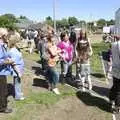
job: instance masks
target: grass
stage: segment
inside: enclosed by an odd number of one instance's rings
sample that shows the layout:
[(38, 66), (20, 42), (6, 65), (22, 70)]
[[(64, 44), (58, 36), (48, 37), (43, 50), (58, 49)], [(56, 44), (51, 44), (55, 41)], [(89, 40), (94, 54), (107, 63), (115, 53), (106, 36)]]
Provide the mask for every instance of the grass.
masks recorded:
[[(28, 112), (32, 112), (32, 110), (36, 109), (36, 111), (42, 110), (40, 109), (44, 107), (46, 108), (44, 109), (50, 108), (51, 105), (53, 105), (62, 99), (63, 99), (70, 96), (75, 96), (76, 94), (75, 90), (70, 88), (67, 86), (60, 85), (59, 88), (61, 91), (61, 95), (55, 95), (54, 93), (50, 92), (38, 92), (40, 93), (31, 92), (29, 96), (23, 101), (19, 101), (21, 102), (17, 101), (15, 103), (15, 109), (17, 110), (13, 115), (9, 117), (9, 120), (21, 120), (19, 119), (23, 120), (25, 118), (25, 114), (29, 113), (28, 114), (30, 113)], [(31, 105), (32, 107), (34, 109), (31, 109)], [(30, 110), (29, 108), (30, 106)]]
[(102, 43), (93, 43), (92, 46), (93, 50), (93, 54), (91, 58), (91, 65), (92, 73), (99, 73), (103, 74), (103, 70), (101, 61), (100, 54), (102, 51), (107, 50), (109, 45), (106, 43), (100, 42)]
[(29, 60), (36, 61), (40, 60), (40, 55), (36, 52), (31, 53), (33, 54), (28, 54), (30, 53), (26, 50), (21, 50), (23, 54), (23, 57)]

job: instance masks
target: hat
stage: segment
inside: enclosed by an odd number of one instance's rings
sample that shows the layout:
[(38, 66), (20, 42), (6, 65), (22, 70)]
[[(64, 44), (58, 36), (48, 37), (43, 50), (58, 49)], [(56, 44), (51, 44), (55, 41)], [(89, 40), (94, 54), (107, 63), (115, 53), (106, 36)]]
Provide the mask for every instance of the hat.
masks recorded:
[(8, 32), (6, 28), (0, 28), (0, 37), (2, 37), (4, 35), (8, 35)]

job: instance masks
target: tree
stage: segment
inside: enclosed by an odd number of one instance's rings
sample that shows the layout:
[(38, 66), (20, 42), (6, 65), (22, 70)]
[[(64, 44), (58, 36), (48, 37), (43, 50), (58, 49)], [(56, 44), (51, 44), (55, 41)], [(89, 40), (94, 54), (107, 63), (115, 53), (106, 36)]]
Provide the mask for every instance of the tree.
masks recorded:
[(68, 20), (69, 25), (71, 26), (75, 25), (79, 23), (76, 17), (69, 17)]
[(46, 20), (45, 23), (51, 26), (53, 26), (53, 21), (51, 17), (49, 15), (47, 18), (46, 16)]
[(108, 21), (107, 22), (108, 27), (110, 25), (114, 25), (115, 24), (115, 20), (112, 19)]
[(61, 21), (61, 26), (64, 27), (68, 28), (69, 24), (67, 19), (63, 18)]
[(15, 22), (16, 24), (17, 20), (16, 17), (12, 14), (5, 14), (1, 16), (0, 17), (0, 27), (5, 27), (13, 30), (16, 29)]
[(25, 16), (22, 16), (22, 14), (19, 18), (19, 19), (23, 19), (27, 20), (29, 19)]
[(47, 18), (46, 16), (46, 21), (50, 20), (51, 22), (52, 20), (52, 19), (49, 15)]
[(106, 21), (105, 19), (99, 19), (97, 22), (97, 24), (99, 28), (103, 28), (103, 26), (105, 26), (107, 22)]

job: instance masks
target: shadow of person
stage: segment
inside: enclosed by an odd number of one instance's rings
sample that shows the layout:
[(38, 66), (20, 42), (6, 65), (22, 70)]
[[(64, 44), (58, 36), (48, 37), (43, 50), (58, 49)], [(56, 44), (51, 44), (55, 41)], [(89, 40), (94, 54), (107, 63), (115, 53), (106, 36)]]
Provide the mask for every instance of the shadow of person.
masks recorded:
[(33, 85), (32, 86), (45, 88), (48, 89), (48, 84), (47, 80), (36, 78), (34, 78), (33, 81)]
[(45, 76), (46, 74), (46, 72), (44, 71), (39, 67), (32, 66), (32, 70), (34, 70), (36, 75), (41, 75)]
[[(65, 83), (73, 87), (79, 88), (81, 85), (80, 86), (80, 81), (76, 81), (76, 76), (73, 75), (67, 76), (65, 78), (64, 77), (61, 73), (60, 78), (60, 83)], [(64, 82), (63, 80), (64, 79)]]
[(93, 96), (92, 96), (88, 93), (84, 92), (84, 93), (80, 91), (76, 93), (76, 96), (84, 103), (89, 106), (93, 106), (97, 107), (102, 110), (108, 112), (110, 112), (110, 108), (109, 110), (110, 106), (109, 103), (105, 100), (99, 97)]
[(100, 95), (103, 96), (109, 97), (109, 88), (101, 87), (96, 86), (94, 85), (92, 89), (94, 90), (92, 91), (94, 91)]
[(97, 78), (105, 78), (105, 75), (100, 73), (91, 73), (91, 75)]
[(15, 92), (14, 85), (10, 83), (8, 84), (7, 85), (8, 92), (7, 97), (11, 96), (15, 97)]

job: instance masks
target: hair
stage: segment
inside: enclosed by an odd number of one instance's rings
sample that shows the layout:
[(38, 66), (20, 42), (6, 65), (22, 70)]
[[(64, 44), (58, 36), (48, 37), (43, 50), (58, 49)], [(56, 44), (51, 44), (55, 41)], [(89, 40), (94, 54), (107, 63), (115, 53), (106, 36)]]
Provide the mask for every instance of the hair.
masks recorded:
[(60, 34), (60, 38), (63, 42), (64, 41), (64, 37), (69, 34), (67, 32), (63, 32)]
[(69, 39), (71, 43), (75, 43), (76, 41), (76, 33), (72, 31), (70, 34), (70, 39)]
[[(87, 40), (88, 39), (87, 37), (87, 33), (86, 30), (83, 34), (83, 30), (80, 30), (80, 32), (78, 40)], [(84, 33), (84, 37), (83, 35)]]
[[(85, 35), (83, 38), (83, 33), (84, 32), (80, 31), (80, 39), (79, 37), (78, 42), (76, 48), (79, 58), (83, 60), (86, 59), (88, 59), (89, 56), (88, 53), (90, 45), (89, 44), (86, 32), (84, 33)], [(81, 42), (81, 40), (85, 40), (87, 42), (83, 43)]]

